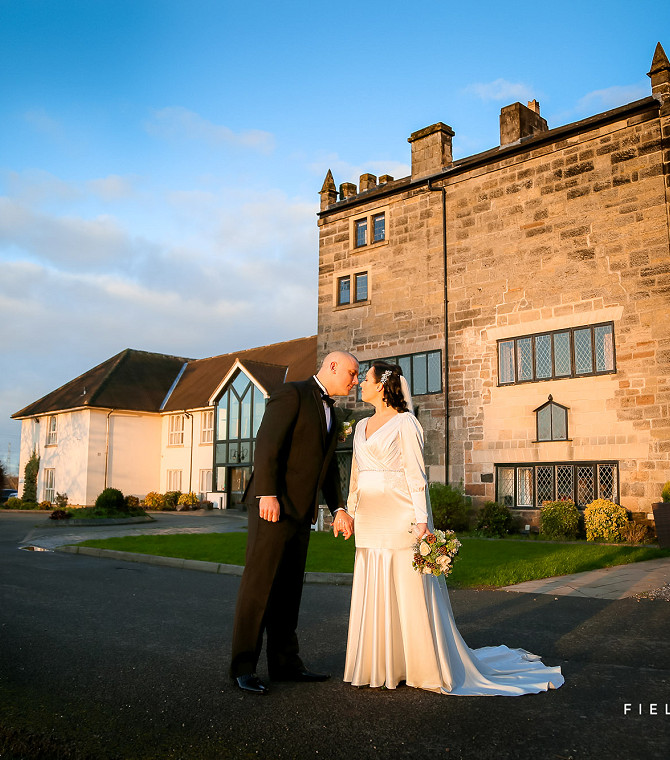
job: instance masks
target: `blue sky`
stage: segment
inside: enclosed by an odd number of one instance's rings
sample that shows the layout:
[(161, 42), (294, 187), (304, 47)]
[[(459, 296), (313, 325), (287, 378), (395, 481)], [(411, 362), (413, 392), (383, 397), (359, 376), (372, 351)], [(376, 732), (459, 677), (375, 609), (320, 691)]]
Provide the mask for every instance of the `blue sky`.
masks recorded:
[(21, 427), (10, 414), (127, 347), (199, 358), (312, 334), (316, 331), (318, 190), (329, 167), (338, 185), (367, 171), (401, 177), (409, 174), (409, 134), (440, 120), (453, 127), (456, 158), (497, 146), (500, 107), (537, 98), (551, 129), (651, 94), (647, 73), (658, 40), (670, 54), (670, 6), (657, 2), (488, 2), (473, 3), (372, 1), (235, 3), (218, 0), (0, 0), (0, 69), (3, 78), (0, 117), (0, 460), (11, 443), (15, 468)]

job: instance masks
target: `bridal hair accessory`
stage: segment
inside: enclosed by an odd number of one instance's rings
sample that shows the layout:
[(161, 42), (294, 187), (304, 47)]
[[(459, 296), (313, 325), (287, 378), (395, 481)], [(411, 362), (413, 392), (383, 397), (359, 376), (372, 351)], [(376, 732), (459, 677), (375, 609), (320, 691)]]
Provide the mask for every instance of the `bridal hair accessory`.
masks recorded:
[(382, 374), (380, 381), (381, 385), (385, 384), (388, 379), (391, 375), (392, 374), (392, 370), (385, 370)]
[(412, 565), (419, 573), (438, 576), (442, 575), (446, 577), (453, 569), (453, 564), (461, 546), (460, 542), (453, 531), (434, 530), (434, 533), (425, 534), (421, 539), (414, 544), (414, 555)]

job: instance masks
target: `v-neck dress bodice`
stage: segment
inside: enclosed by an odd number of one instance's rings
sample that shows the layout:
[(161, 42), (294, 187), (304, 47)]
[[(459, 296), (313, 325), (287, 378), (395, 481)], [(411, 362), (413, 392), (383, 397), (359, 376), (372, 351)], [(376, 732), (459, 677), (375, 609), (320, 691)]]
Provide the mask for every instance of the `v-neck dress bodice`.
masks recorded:
[(354, 436), (354, 455), (347, 509), (355, 518), (355, 539), (357, 547), (398, 548), (410, 547), (413, 542), (412, 523), (427, 522), (427, 483), (423, 466), (423, 432), (416, 418), (410, 413), (398, 413), (366, 438), (368, 418), (358, 423)]
[(423, 456), (423, 430), (412, 413), (399, 413), (366, 438), (367, 419), (358, 423), (354, 436), (354, 452), (347, 509), (353, 515), (356, 547), (344, 680), (355, 685), (385, 686), (393, 690), (402, 680), (408, 685), (445, 694), (466, 695), (515, 695), (535, 693), (560, 686), (564, 681), (559, 667), (545, 667), (536, 655), (502, 645), (471, 650), (456, 628), (444, 578), (420, 574), (412, 568), (414, 538), (412, 532), (412, 523), (425, 523), (432, 526)]

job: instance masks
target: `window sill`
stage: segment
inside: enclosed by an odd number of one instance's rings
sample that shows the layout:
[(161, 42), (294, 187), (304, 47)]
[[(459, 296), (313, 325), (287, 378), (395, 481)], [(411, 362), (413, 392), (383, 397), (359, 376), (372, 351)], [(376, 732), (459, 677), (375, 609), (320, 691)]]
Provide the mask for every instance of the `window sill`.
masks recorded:
[(45, 448), (54, 448), (58, 446), (58, 443), (46, 443), (45, 446)]
[(334, 311), (338, 311), (350, 309), (363, 306), (367, 306), (371, 304), (370, 299), (363, 301), (359, 301), (349, 304), (343, 304), (334, 306)]
[(540, 440), (534, 440), (530, 442), (536, 444), (547, 443), (569, 443), (573, 442), (573, 439), (569, 439), (567, 438), (565, 439)]
[(369, 250), (379, 248), (389, 244), (389, 238), (376, 242), (357, 247), (352, 245), (351, 250), (351, 254), (355, 254), (360, 252), (369, 251)]
[(179, 444), (168, 444), (168, 448), (183, 448), (185, 444), (183, 443)]

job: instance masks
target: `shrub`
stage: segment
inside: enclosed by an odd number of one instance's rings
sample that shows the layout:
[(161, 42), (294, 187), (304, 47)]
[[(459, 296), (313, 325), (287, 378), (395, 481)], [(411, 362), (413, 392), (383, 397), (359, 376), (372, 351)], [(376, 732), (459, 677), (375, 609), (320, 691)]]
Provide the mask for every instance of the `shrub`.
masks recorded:
[(628, 514), (624, 508), (606, 499), (598, 499), (588, 504), (584, 511), (584, 516), (587, 540), (592, 541), (617, 542), (622, 541), (622, 531), (628, 524)]
[(55, 501), (57, 509), (65, 509), (68, 504), (68, 497), (67, 493), (61, 493), (63, 494), (57, 492)]
[(181, 492), (179, 491), (169, 491), (165, 493), (165, 502), (164, 509), (167, 510), (176, 510), (176, 509)]
[(99, 495), (96, 500), (95, 505), (96, 510), (103, 511), (111, 511), (122, 512), (126, 511), (126, 507), (124, 495), (120, 490), (113, 488), (105, 488)]
[(565, 499), (557, 501), (548, 501), (544, 502), (540, 512), (540, 526), (541, 532), (550, 538), (576, 538), (579, 531), (580, 515), (579, 511), (572, 500)]
[(49, 501), (45, 500), (41, 502), (40, 502), (38, 506), (38, 509), (43, 510), (49, 510), (53, 509), (53, 504)]
[(19, 510), (23, 508), (23, 501), (18, 497), (10, 497), (7, 501), (2, 507), (6, 509), (13, 510), (11, 509)]
[(71, 518), (71, 514), (67, 510), (63, 509), (55, 509), (50, 516), (50, 519), (55, 520), (62, 520)]
[(183, 493), (179, 496), (178, 501), (178, 505), (181, 507), (192, 508), (196, 508), (199, 502), (198, 496), (193, 492), (189, 492), (187, 493)]
[(429, 485), (429, 493), (435, 529), (445, 530), (462, 531), (469, 529), (469, 514), (471, 503), (470, 497), (465, 496), (462, 482), (457, 486), (440, 483), (433, 483)]
[(163, 494), (156, 492), (152, 491), (147, 494), (144, 499), (144, 504), (145, 508), (155, 510), (162, 510), (165, 506), (165, 498)]
[[(22, 500), (22, 506), (18, 508), (25, 510), (36, 510), (41, 508), (35, 501), (28, 501)], [(48, 509), (50, 509), (52, 505), (49, 505)]]
[(663, 502), (670, 502), (670, 481), (667, 481), (664, 485), (661, 492), (661, 497)]
[(627, 543), (644, 543), (652, 541), (652, 534), (651, 529), (647, 525), (630, 520), (621, 531), (622, 540)]
[(133, 495), (129, 495), (125, 497), (125, 503), (127, 511), (128, 511), (140, 508), (140, 501), (138, 497)]
[(37, 502), (37, 479), (39, 470), (40, 458), (34, 449), (24, 468), (24, 488), (22, 496), (23, 501), (30, 502)]
[(508, 507), (492, 501), (488, 501), (484, 505), (478, 516), (478, 521), (475, 529), (482, 534), (489, 537), (501, 537), (510, 531), (513, 523), (512, 515)]

